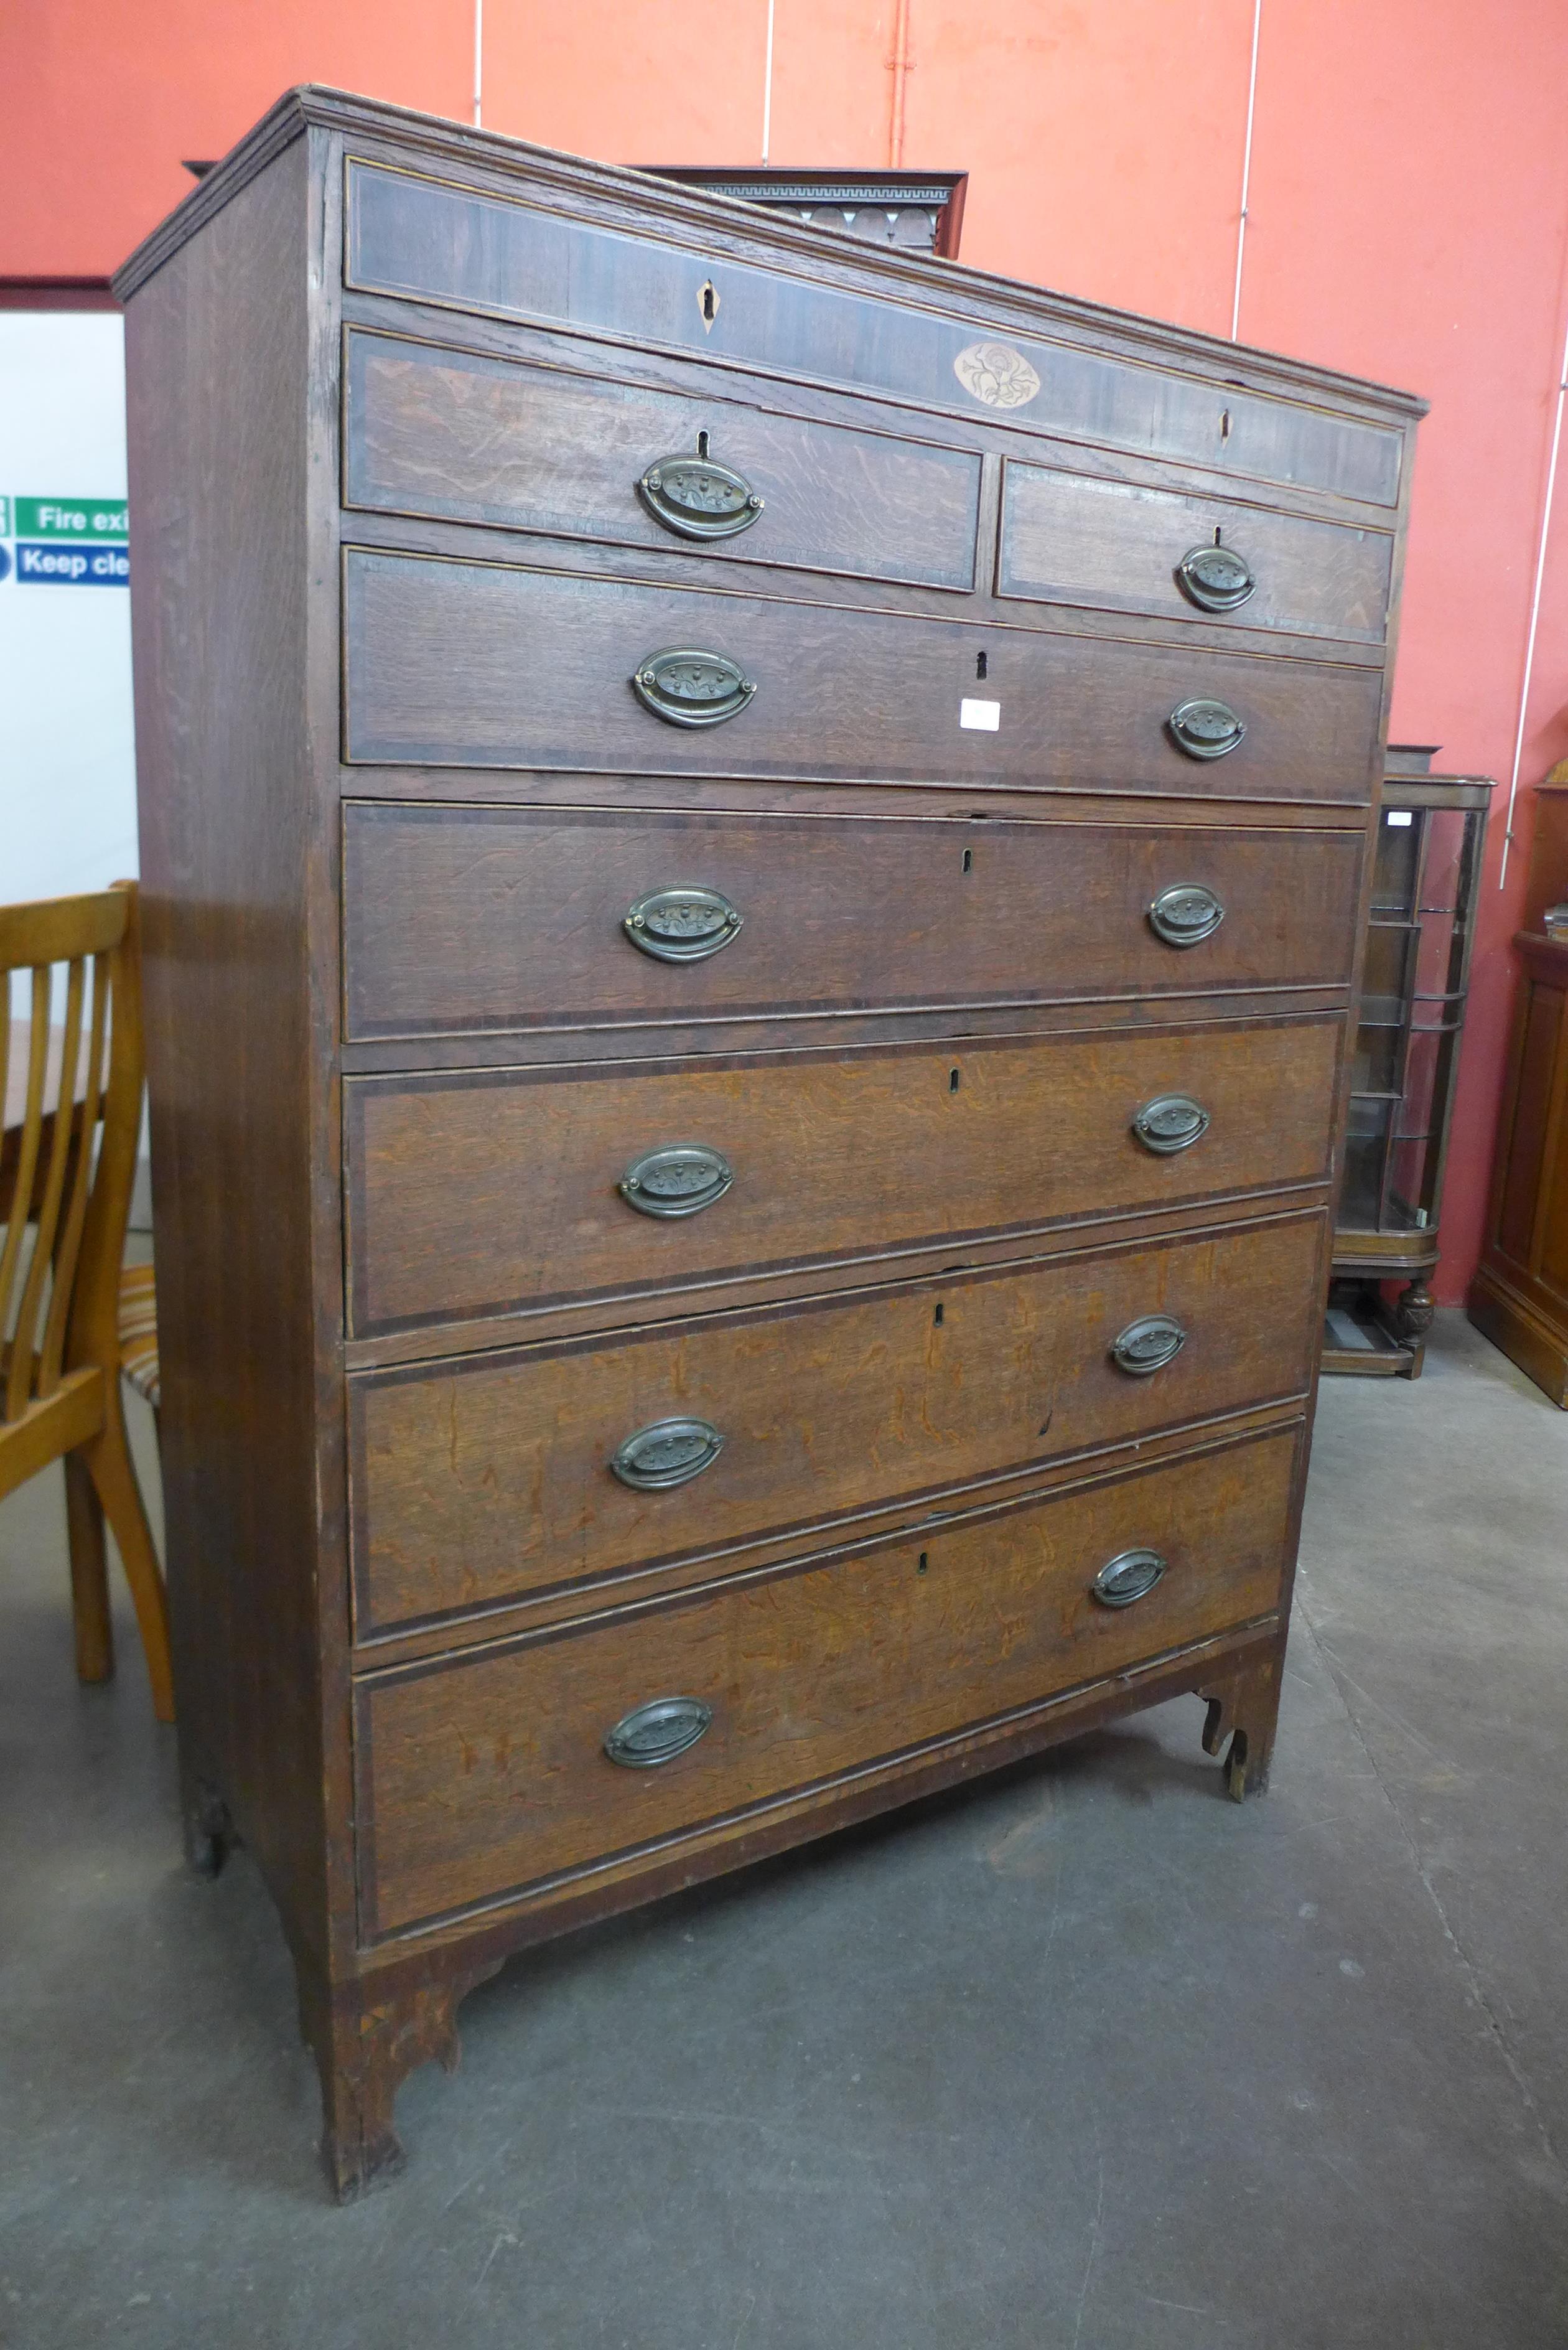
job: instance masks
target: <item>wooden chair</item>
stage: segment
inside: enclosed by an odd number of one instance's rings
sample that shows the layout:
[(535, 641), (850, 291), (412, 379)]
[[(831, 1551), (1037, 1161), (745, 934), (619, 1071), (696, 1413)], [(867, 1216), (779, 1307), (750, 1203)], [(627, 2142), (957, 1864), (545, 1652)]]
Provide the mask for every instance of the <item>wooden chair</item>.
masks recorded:
[[(140, 1137), (143, 1074), (136, 886), (126, 882), (102, 893), (0, 908), (0, 966), (6, 999), (0, 1010), (0, 1097), (6, 1101), (0, 1153), (0, 1499), (58, 1458), (65, 1463), (77, 1666), (84, 1682), (109, 1679), (114, 1662), (103, 1519), (112, 1528), (136, 1609), (158, 1719), (173, 1719), (165, 1591), (127, 1441), (120, 1391), (122, 1356), (119, 1326), (121, 1262)], [(51, 1029), (52, 967), (66, 965), (62, 1027)], [(13, 973), (18, 995), (30, 998), (26, 1017), (12, 1028)]]

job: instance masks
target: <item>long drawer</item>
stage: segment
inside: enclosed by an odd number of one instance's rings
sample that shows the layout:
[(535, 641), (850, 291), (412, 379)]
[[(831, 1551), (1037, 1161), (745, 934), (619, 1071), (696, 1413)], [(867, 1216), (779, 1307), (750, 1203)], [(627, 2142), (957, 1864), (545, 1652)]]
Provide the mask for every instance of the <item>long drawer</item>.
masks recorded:
[(685, 815), (348, 802), (343, 814), (346, 1032), (353, 1039), (877, 1007), (909, 1008), (1106, 997), (1130, 999), (1230, 987), (1345, 986), (1353, 967), (1361, 834), (1112, 825)]
[[(346, 283), (351, 287), (614, 337), (641, 349), (653, 346), (700, 356), (725, 369), (763, 369), (1055, 434), (1392, 506), (1399, 496), (1402, 434), (1386, 421), (1334, 412), (1324, 401), (1252, 390), (1234, 379), (1183, 372), (1180, 340), (1170, 329), (1156, 365), (1147, 346), (1127, 354), (1083, 348), (1066, 334), (996, 323), (996, 280), (981, 282), (992, 321), (942, 314), (929, 270), (912, 280), (913, 300), (880, 299), (825, 282), (809, 254), (794, 255), (794, 268), (757, 266), (714, 252), (712, 227), (677, 221), (667, 242), (651, 221), (639, 236), (548, 209), (355, 162), (348, 171)], [(956, 304), (973, 303), (963, 272), (952, 278)]]
[(349, 1380), (356, 1614), (360, 1637), (733, 1546), (1032, 1469), (1067, 1453), (1197, 1421), (1308, 1389), (1321, 1319), (1321, 1212), (1229, 1232), (773, 1313), (699, 1320), (676, 1329), (365, 1375)]
[(712, 394), (670, 390), (352, 330), (346, 344), (344, 436), (345, 503), (351, 506), (410, 514), (959, 590), (974, 588), (981, 460), (976, 452), (741, 404)]
[[(497, 1649), (367, 1679), (356, 1698), (361, 1920), (365, 1939), (383, 1937), (740, 1817), (790, 1796), (940, 1745), (990, 1720), (1026, 1711), (1061, 1691), (1271, 1615), (1281, 1604), (1298, 1432), (1293, 1428), (1231, 1448), (794, 1567), (780, 1568)], [(1164, 1570), (1143, 1596), (1116, 1607), (1096, 1596), (1096, 1576), (1128, 1552), (1152, 1553)], [(622, 1724), (623, 1768), (606, 1753), (606, 1737)], [(657, 1762), (652, 1754), (696, 1731), (695, 1742)], [(1153, 1566), (1127, 1566), (1126, 1583), (1141, 1581)]]
[(1382, 690), (1381, 671), (958, 624), (888, 612), (788, 603), (729, 592), (650, 586), (546, 570), (348, 549), (345, 556), (344, 740), (350, 762), (953, 782), (1109, 788), (1364, 804), (1370, 795)]
[[(344, 1083), (352, 1330), (358, 1335), (506, 1312), (576, 1295), (643, 1299), (645, 1312), (680, 1310), (676, 1292), (793, 1263), (889, 1257), (924, 1243), (1045, 1228), (1059, 1222), (1326, 1180), (1340, 1021), (1322, 1017), (1253, 1026), (1060, 1035), (1029, 1040), (618, 1066), (606, 1075), (574, 1066), (349, 1079)], [(1172, 1097), (1190, 1101), (1209, 1123), (1186, 1147), (1166, 1151), (1139, 1139), (1133, 1122)], [(1180, 1109), (1157, 1118), (1156, 1146), (1194, 1129), (1195, 1115)], [(649, 1154), (674, 1150), (699, 1155), (650, 1168)]]

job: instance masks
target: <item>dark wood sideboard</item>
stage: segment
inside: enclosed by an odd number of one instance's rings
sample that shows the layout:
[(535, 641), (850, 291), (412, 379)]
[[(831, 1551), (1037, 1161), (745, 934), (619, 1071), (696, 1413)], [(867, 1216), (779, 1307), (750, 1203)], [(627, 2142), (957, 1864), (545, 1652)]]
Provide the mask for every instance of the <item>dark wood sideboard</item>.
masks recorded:
[(1467, 1304), (1470, 1319), (1560, 1406), (1568, 1409), (1568, 764), (1567, 760), (1553, 769), (1538, 793), (1532, 847), (1526, 886), (1525, 927), (1513, 941), (1520, 965), (1505, 1095), (1500, 1124), (1485, 1248)]
[(1417, 401), (1333, 374), (332, 92), (286, 97), (126, 265), (134, 615), (170, 1566), (185, 1807), (198, 1866), (243, 1837), (277, 1898), (323, 2081), (329, 2174), (348, 2195), (397, 2167), (393, 2095), (410, 2066), (454, 2049), (457, 2002), (519, 1947), (827, 1831), (1179, 1692), (1199, 1692), (1236, 1795), (1267, 1776), (1289, 1607)]

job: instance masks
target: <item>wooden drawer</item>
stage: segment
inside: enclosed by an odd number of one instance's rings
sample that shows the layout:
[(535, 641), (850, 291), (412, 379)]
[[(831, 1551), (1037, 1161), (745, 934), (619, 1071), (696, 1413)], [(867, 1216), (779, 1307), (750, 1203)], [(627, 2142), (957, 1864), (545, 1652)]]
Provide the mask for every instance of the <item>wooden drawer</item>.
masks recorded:
[[(350, 1039), (892, 1008), (1147, 997), (1234, 987), (1345, 987), (1354, 963), (1361, 834), (1078, 824), (685, 815), (349, 802), (343, 812), (346, 1026)], [(742, 918), (720, 949), (695, 962), (666, 962), (632, 945), (625, 924), (648, 895), (674, 886), (719, 892)], [(1168, 944), (1149, 920), (1157, 898), (1187, 884), (1211, 890), (1224, 911), (1219, 930), (1193, 945)]]
[[(783, 1800), (932, 1749), (987, 1721), (1026, 1711), (1057, 1693), (1272, 1614), (1282, 1603), (1298, 1437), (1293, 1428), (1199, 1457), (1017, 1504), (800, 1566), (768, 1569), (610, 1618), (362, 1682), (356, 1701), (362, 1932), (371, 1939), (484, 1903), (497, 1903), (616, 1857), (723, 1825)], [(637, 1708), (670, 1697), (696, 1700), (712, 1718), (694, 1745), (657, 1767), (620, 1768), (604, 1752), (605, 1734)], [(1124, 1551), (1155, 1550), (1168, 1567), (1147, 1597), (1113, 1608), (1093, 1596), (1095, 1575)]]
[[(1194, 490), (1159, 489), (1013, 462), (1006, 469), (997, 585), (999, 597), (1149, 614), (1161, 617), (1378, 645), (1386, 636), (1393, 557), (1393, 532), (1315, 520)], [(1221, 541), (1244, 561), (1254, 585), (1232, 610), (1207, 608), (1181, 586), (1178, 571), (1184, 559)], [(1208, 593), (1200, 575), (1193, 592)]]
[[(350, 549), (345, 557), (345, 731), (349, 761), (607, 771), (963, 781), (1365, 803), (1370, 795), (1382, 691), (1381, 671), (975, 627), (883, 612), (785, 603), (747, 596)], [(750, 703), (719, 724), (671, 724), (641, 704), (631, 682), (653, 656), (676, 647), (724, 657), (756, 691)], [(1218, 758), (1193, 758), (1176, 748), (1167, 725), (1174, 711), (1195, 699), (1223, 702), (1248, 730), (1239, 747)], [(965, 724), (966, 706), (995, 705), (996, 729)]]
[[(788, 256), (794, 267), (763, 267), (723, 256), (729, 224), (670, 223), (671, 239), (568, 218), (542, 206), (471, 192), (415, 174), (349, 165), (346, 278), (349, 286), (496, 316), (612, 335), (639, 349), (655, 345), (719, 363), (803, 377), (1037, 431), (1392, 506), (1399, 497), (1402, 439), (1397, 428), (1341, 413), (1306, 399), (1272, 396), (1235, 381), (1255, 355), (1223, 352), (1224, 378), (1182, 372), (1179, 336), (1168, 329), (1156, 367), (1144, 348), (1125, 357), (1059, 336), (1000, 323), (994, 307), (1017, 290), (949, 270), (954, 304), (992, 308), (992, 322), (943, 315), (929, 267), (881, 299), (826, 282), (808, 246)], [(1106, 313), (1095, 312), (1089, 332), (1102, 335)]]
[[(705, 387), (698, 395), (351, 330), (345, 359), (344, 481), (347, 505), (395, 512), (959, 590), (973, 589), (981, 461), (977, 453), (740, 404)], [(661, 460), (697, 454), (739, 474), (763, 506), (734, 537), (694, 539), (656, 519), (637, 484)]]
[[(698, 1320), (675, 1329), (361, 1376), (349, 1381), (357, 1629), (361, 1638), (588, 1580), (618, 1577), (1008, 1476), (1069, 1454), (1306, 1392), (1320, 1332), (1324, 1217), (1314, 1214), (1227, 1232), (779, 1312)], [(623, 1442), (648, 1427), (676, 1419), (705, 1420), (723, 1440), (716, 1458), (686, 1483), (654, 1491), (628, 1486), (610, 1466)], [(1130, 1329), (1160, 1318), (1148, 1341), (1181, 1348), (1159, 1368), (1121, 1367), (1112, 1350)]]
[[(989, 1232), (1025, 1232), (1062, 1222), (1326, 1180), (1340, 1022), (1334, 1018), (1223, 1028), (1058, 1035), (1031, 1040), (628, 1065), (601, 1075), (576, 1066), (346, 1080), (352, 1329), (359, 1336), (446, 1320), (498, 1315), (576, 1295), (680, 1305), (673, 1293), (795, 1263), (863, 1262)], [(722, 1155), (733, 1186), (701, 1211), (665, 1220), (630, 1208), (617, 1188), (633, 1162), (658, 1148), (694, 1144)], [(1176, 1093), (1195, 1097), (1212, 1121), (1201, 1139), (1172, 1156), (1156, 1155), (1134, 1136), (1131, 1120), (1149, 1100)]]

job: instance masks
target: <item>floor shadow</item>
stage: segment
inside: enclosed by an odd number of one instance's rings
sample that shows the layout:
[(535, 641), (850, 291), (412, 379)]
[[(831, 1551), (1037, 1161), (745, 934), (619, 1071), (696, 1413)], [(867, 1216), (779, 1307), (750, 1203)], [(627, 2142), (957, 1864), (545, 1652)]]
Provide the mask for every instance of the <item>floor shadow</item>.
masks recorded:
[(665, 1896), (652, 1904), (583, 1926), (517, 1953), (464, 2002), (463, 2014), (476, 2016), (523, 1990), (542, 2001), (589, 1959), (659, 1937), (679, 1937), (736, 1908), (819, 1880), (828, 1882), (880, 1856), (891, 1858), (915, 1840), (951, 1827), (981, 1826), (991, 1816), (1015, 1809), (1019, 1793), (1050, 1784), (1063, 1791), (1094, 1783), (1122, 1803), (1144, 1810), (1172, 1792), (1230, 1803), (1221, 1766), (1200, 1751), (1201, 1712), (1191, 1701), (1192, 1755), (1176, 1754), (1144, 1725), (1144, 1718), (1086, 1732), (956, 1786), (899, 1804), (871, 1819), (835, 1829), (779, 1855), (750, 1862), (719, 1877)]

